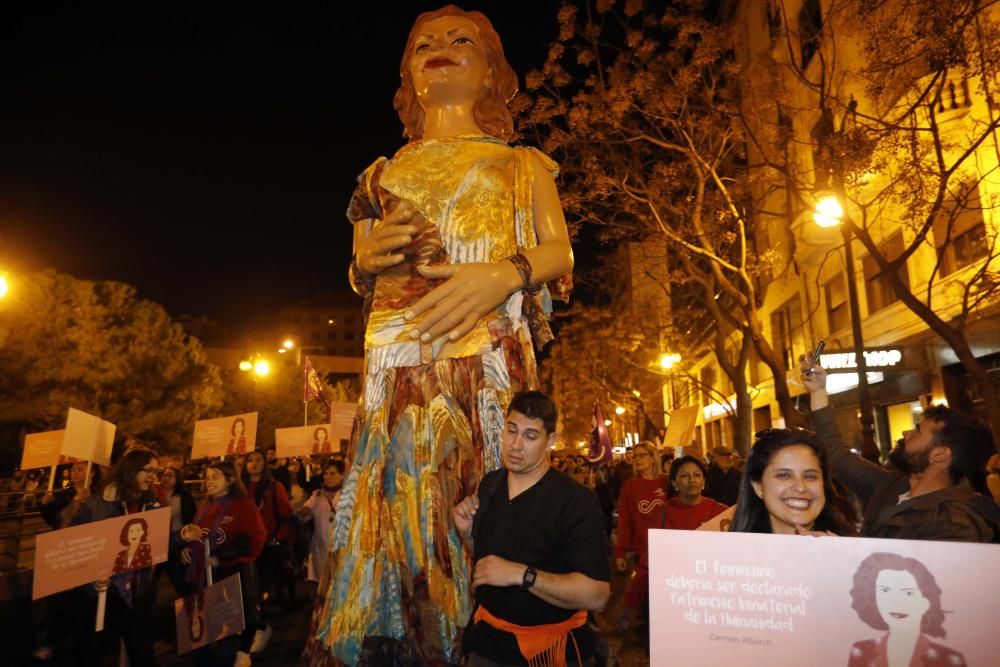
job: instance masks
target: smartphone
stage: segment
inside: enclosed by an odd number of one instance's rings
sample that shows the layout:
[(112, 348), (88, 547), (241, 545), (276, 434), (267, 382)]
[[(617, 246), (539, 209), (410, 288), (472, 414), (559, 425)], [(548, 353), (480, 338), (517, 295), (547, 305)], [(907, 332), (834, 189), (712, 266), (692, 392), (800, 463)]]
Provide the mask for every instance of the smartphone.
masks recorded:
[(818, 363), (825, 348), (825, 340), (821, 340), (812, 354), (810, 360), (809, 369), (805, 371), (805, 375), (811, 376), (813, 367)]

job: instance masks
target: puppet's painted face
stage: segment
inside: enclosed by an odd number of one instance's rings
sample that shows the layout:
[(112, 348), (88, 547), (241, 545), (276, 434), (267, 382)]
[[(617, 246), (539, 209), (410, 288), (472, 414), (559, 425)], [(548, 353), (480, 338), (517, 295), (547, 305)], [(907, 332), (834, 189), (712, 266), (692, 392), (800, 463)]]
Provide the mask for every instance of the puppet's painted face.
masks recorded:
[(922, 593), (913, 574), (905, 570), (887, 570), (879, 571), (876, 581), (875, 588), (877, 607), (882, 618), (889, 627), (890, 631), (919, 628), (924, 615), (930, 607), (930, 602)]
[(476, 25), (467, 18), (455, 16), (444, 16), (423, 23), (407, 57), (407, 63), (418, 99), (423, 107), (473, 103), (482, 95), (491, 75), (485, 48)]

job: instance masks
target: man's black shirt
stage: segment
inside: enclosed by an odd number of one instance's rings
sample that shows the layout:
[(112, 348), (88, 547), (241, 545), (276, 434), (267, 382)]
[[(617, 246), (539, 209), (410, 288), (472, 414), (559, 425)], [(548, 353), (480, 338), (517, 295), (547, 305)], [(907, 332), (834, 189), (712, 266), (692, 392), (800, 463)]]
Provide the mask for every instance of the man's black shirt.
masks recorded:
[[(560, 471), (550, 468), (539, 482), (509, 501), (505, 470), (494, 471), (484, 478), (479, 488), (481, 510), (474, 544), (476, 561), (490, 554), (553, 574), (580, 573), (594, 580), (610, 582), (610, 566), (604, 516), (593, 493)], [(576, 611), (553, 606), (528, 591), (515, 587), (480, 586), (476, 591), (476, 603), (503, 620), (519, 625), (540, 625), (560, 622), (570, 618)], [(467, 628), (463, 641), (466, 650), (503, 663), (520, 664), (524, 662), (513, 636), (481, 622)], [(584, 660), (591, 655), (593, 639), (586, 627), (572, 631)], [(576, 651), (570, 639), (567, 643), (567, 656), (576, 661)], [(502, 475), (499, 483), (491, 482), (491, 476)], [(490, 488), (496, 489), (490, 499), (484, 498)]]

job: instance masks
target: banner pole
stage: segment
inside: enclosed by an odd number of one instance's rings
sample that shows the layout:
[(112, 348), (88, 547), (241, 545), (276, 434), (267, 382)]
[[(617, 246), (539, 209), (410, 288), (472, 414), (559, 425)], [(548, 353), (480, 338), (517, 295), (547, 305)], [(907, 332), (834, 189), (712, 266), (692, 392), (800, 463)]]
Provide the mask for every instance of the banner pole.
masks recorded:
[(55, 479), (57, 464), (53, 464), (50, 470), (50, 474), (48, 482), (48, 491), (51, 492), (53, 491)]
[(108, 583), (100, 584), (98, 582), (97, 587), (98, 593), (97, 608), (95, 624), (95, 632), (101, 632), (104, 628)]
[(304, 400), (303, 404), (304, 408), (304, 426), (308, 426), (308, 402)]
[(90, 491), (90, 484), (91, 476), (92, 462), (88, 460), (84, 481), (84, 488)]
[(205, 566), (207, 586), (213, 586), (213, 579), (212, 568), (210, 562), (210, 538), (206, 537), (204, 540), (205, 550)]

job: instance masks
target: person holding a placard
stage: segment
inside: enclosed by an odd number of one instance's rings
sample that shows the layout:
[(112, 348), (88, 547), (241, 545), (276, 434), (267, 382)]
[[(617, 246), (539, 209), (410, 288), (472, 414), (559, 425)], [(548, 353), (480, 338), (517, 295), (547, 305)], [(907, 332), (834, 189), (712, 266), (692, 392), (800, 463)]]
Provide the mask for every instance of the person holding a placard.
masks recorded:
[[(250, 665), (250, 653), (256, 632), (264, 627), (260, 614), (257, 575), (255, 564), (263, 549), (266, 533), (260, 513), (230, 462), (212, 462), (206, 468), (206, 486), (209, 500), (198, 512), (193, 523), (183, 526), (181, 536), (187, 546), (181, 551), (181, 560), (188, 568), (188, 579), (197, 590), (206, 585), (205, 566), (212, 567), (214, 582), (238, 573), (240, 577), (246, 627), (242, 634), (221, 640), (216, 644), (214, 656), (210, 646), (199, 650), (199, 664), (223, 667), (241, 666)], [(206, 537), (209, 544), (209, 552), (204, 551)]]
[(740, 492), (730, 531), (784, 534), (816, 534), (853, 535), (856, 531), (837, 509), (832, 500), (835, 496), (823, 447), (813, 432), (802, 429), (769, 429), (756, 434), (741, 482)]
[[(888, 470), (855, 455), (845, 445), (831, 407), (826, 388), (826, 372), (818, 363), (810, 369), (808, 360), (803, 360), (802, 382), (810, 392), (810, 421), (829, 454), (832, 469), (838, 481), (857, 494), (864, 506), (862, 536), (898, 539), (948, 540), (974, 542), (990, 542), (1000, 528), (996, 523), (997, 505), (991, 501), (985, 482), (985, 466), (995, 451), (993, 435), (988, 428), (969, 417), (943, 406), (928, 407), (916, 428), (908, 430), (890, 453), (889, 460), (896, 470)], [(972, 482), (978, 482), (982, 488), (973, 489)]]
[[(156, 592), (152, 589), (153, 570), (151, 566), (114, 575), (110, 580), (99, 581), (79, 592), (75, 643), (76, 665), (97, 665), (105, 653), (119, 653), (118, 638), (123, 641), (131, 667), (154, 666), (151, 611)], [(152, 488), (159, 470), (157, 454), (148, 449), (137, 447), (124, 453), (109, 471), (106, 482), (99, 492), (92, 494), (70, 522), (75, 526), (150, 510), (161, 506)], [(95, 633), (93, 620), (97, 609), (97, 595), (100, 590), (107, 590), (105, 629), (99, 636)]]

